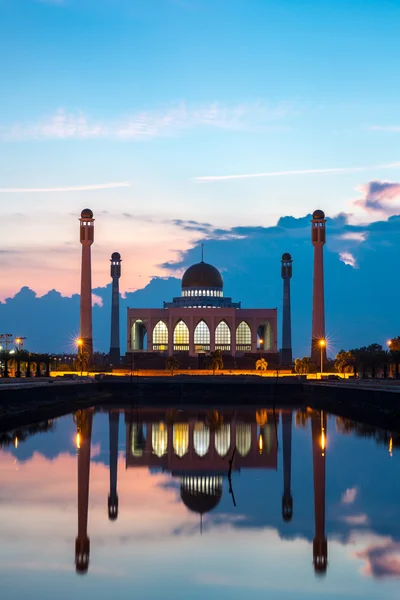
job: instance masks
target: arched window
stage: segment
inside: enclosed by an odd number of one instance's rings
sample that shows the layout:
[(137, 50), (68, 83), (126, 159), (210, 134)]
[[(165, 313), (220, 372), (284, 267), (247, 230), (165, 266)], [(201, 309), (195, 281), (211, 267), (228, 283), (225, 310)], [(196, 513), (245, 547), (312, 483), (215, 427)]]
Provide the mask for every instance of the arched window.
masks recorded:
[(175, 452), (177, 456), (182, 457), (186, 454), (188, 450), (189, 438), (189, 425), (182, 423), (178, 423), (173, 425), (173, 447)]
[(186, 324), (182, 319), (176, 325), (174, 331), (174, 338), (173, 336), (174, 344), (174, 350), (182, 350), (184, 351), (189, 350), (189, 330)]
[(230, 448), (230, 424), (223, 424), (215, 433), (215, 448), (218, 454), (222, 457), (226, 456)]
[(221, 321), (218, 325), (215, 331), (215, 349), (226, 351), (231, 351), (231, 332), (228, 325), (225, 321)]
[(194, 332), (194, 340), (195, 352), (205, 352), (210, 350), (210, 331), (207, 325), (203, 319), (197, 325)]
[(251, 447), (251, 424), (243, 424), (238, 423), (236, 427), (236, 447), (239, 453), (242, 457), (246, 456), (249, 452)]
[(168, 442), (168, 431), (166, 425), (162, 422), (158, 423), (152, 423), (152, 444), (153, 452), (159, 457), (163, 456), (167, 452)]
[(243, 320), (238, 326), (236, 330), (236, 349), (240, 351), (251, 351), (252, 348), (251, 343), (251, 330), (248, 324)]
[(167, 326), (163, 321), (159, 321), (156, 325), (153, 330), (153, 350), (168, 350), (168, 330)]
[(141, 457), (143, 454), (146, 442), (146, 428), (142, 425), (144, 424), (134, 423), (132, 427), (131, 434), (131, 452), (134, 457)]
[(209, 449), (210, 435), (210, 430), (203, 422), (199, 422), (194, 424), (194, 432), (193, 436), (194, 450), (198, 456), (202, 457), (207, 453)]

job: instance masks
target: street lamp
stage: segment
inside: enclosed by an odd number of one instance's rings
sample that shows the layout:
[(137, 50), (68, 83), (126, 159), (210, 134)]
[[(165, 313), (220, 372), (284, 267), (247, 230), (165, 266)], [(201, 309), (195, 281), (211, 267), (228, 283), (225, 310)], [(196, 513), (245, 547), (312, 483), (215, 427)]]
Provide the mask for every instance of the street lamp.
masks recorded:
[(324, 339), (320, 339), (318, 343), (318, 344), (320, 348), (320, 363), (321, 361), (320, 367), (321, 379), (322, 381), (323, 367), (323, 353), (324, 349), (326, 346), (326, 340)]
[(78, 352), (79, 354), (82, 350), (83, 346), (83, 340), (82, 338), (78, 338), (76, 342), (76, 343), (78, 347)]

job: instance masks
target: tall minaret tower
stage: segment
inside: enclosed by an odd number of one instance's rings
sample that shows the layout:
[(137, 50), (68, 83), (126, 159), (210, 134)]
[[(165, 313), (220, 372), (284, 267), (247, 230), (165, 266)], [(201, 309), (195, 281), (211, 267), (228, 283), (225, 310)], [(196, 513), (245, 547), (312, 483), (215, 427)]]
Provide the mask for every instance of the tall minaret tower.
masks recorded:
[[(324, 212), (321, 210), (315, 210), (312, 219), (312, 243), (314, 247), (314, 267), (313, 290), (312, 334), (311, 345), (311, 360), (319, 365), (321, 353), (320, 341), (325, 339), (325, 320), (324, 297), (324, 278), (323, 255), (323, 249), (326, 239), (326, 234), (325, 227), (326, 221)], [(326, 345), (324, 342), (323, 354), (324, 361), (326, 357)]]
[(292, 348), (291, 325), (291, 310), (290, 287), (290, 280), (292, 276), (292, 259), (290, 253), (283, 253), (281, 262), (282, 264), (281, 273), (283, 281), (283, 310), (282, 335), (281, 366), (292, 366)]
[(83, 341), (82, 347), (84, 351), (89, 353), (89, 363), (92, 364), (93, 360), (92, 314), (92, 291), (91, 268), (91, 246), (94, 240), (94, 225), (93, 212), (89, 209), (84, 209), (81, 214), (80, 223), (80, 241), (82, 245), (81, 289), (80, 304), (80, 337)]
[(326, 450), (326, 414), (322, 411), (314, 411), (311, 419), (312, 429), (312, 443), (313, 459), (314, 481), (314, 499), (315, 521), (315, 537), (313, 541), (313, 560), (315, 573), (322, 574), (326, 573), (327, 567), (327, 541), (325, 533), (325, 472)]
[(109, 426), (110, 448), (110, 493), (108, 499), (108, 514), (110, 520), (116, 520), (118, 516), (118, 506), (117, 483), (118, 453), (118, 439), (119, 417), (119, 411), (109, 411)]
[(112, 280), (112, 297), (111, 320), (110, 354), (110, 361), (113, 366), (118, 366), (120, 363), (120, 332), (119, 309), (119, 304), (120, 300), (119, 293), (119, 279), (121, 275), (121, 257), (118, 252), (114, 252), (111, 257), (111, 263), (110, 272)]
[(288, 411), (284, 411), (282, 415), (282, 426), (283, 448), (283, 458), (284, 480), (284, 493), (282, 499), (282, 516), (285, 522), (291, 521), (293, 513), (293, 500), (291, 492), (291, 457), (292, 435), (292, 410)]
[(77, 429), (76, 444), (78, 452), (78, 535), (76, 539), (75, 558), (76, 570), (79, 574), (88, 572), (90, 549), (90, 543), (87, 532), (88, 516), (89, 488), (90, 466), (91, 440), (93, 413), (93, 409), (80, 410), (76, 413), (75, 418)]

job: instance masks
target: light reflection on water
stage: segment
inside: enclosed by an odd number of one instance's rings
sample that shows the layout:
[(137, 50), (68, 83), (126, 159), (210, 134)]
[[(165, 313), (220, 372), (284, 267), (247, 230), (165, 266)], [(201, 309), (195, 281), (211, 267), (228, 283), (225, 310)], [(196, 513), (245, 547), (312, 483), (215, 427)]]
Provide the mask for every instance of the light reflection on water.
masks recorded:
[(275, 598), (307, 598), (318, 594), (318, 598), (397, 598), (400, 569), (399, 485), (397, 436), (317, 411), (260, 410), (182, 411), (171, 409), (125, 410), (87, 409), (64, 418), (1, 436), (0, 553), (1, 584), (6, 598), (72, 598), (79, 594), (99, 598), (159, 598), (240, 598), (248, 591), (269, 592)]

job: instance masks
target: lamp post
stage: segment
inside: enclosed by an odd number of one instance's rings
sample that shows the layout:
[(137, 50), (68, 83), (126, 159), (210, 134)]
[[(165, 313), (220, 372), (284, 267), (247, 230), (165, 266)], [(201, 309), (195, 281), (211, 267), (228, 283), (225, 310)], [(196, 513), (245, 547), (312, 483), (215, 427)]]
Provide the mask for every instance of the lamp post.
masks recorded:
[(322, 381), (323, 367), (323, 353), (324, 349), (326, 346), (326, 340), (324, 339), (320, 339), (318, 343), (318, 344), (320, 348), (320, 377)]
[[(76, 344), (77, 342), (78, 350), (78, 357), (82, 354), (83, 344), (83, 340), (82, 338), (78, 338)], [(80, 363), (81, 376), (82, 378), (83, 368), (83, 364), (82, 357)]]

